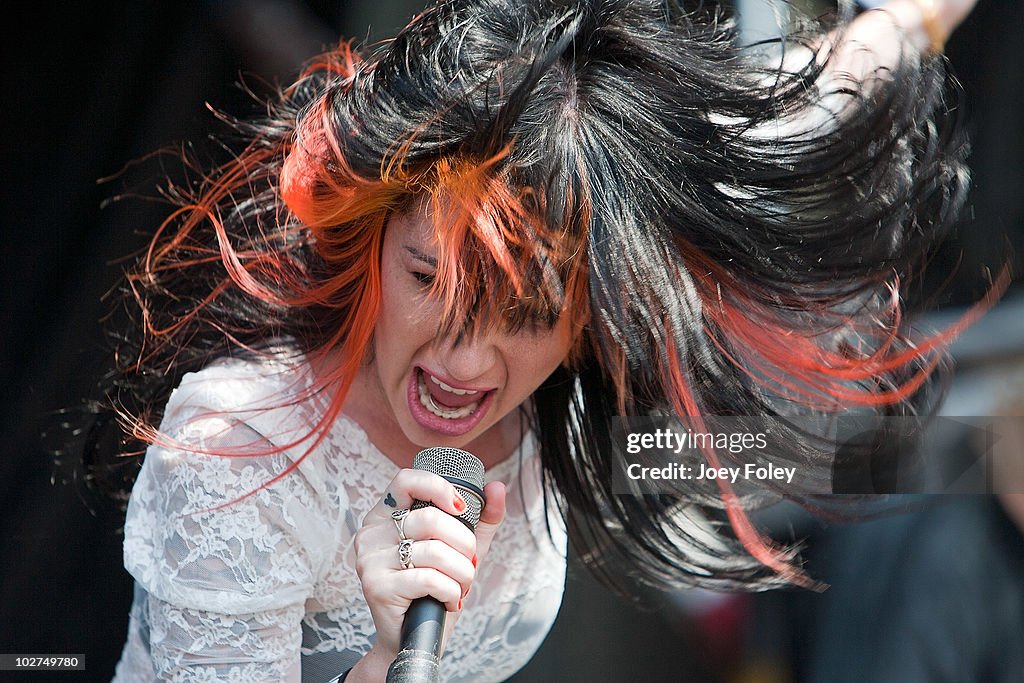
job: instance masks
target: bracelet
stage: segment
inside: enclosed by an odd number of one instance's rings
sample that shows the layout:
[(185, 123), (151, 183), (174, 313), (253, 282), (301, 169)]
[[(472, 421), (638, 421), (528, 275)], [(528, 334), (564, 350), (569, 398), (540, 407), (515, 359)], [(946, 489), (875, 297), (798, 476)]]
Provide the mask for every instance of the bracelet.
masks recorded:
[(948, 34), (940, 22), (938, 9), (936, 5), (936, 0), (913, 0), (922, 14), (922, 21), (923, 27), (929, 38), (929, 42), (928, 53), (934, 55), (940, 54), (944, 51), (945, 43), (948, 38)]

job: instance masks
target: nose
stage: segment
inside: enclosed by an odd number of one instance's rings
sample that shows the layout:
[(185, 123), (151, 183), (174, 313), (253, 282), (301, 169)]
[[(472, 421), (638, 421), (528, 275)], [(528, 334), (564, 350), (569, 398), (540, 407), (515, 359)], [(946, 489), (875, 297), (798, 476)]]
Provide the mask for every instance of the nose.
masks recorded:
[(473, 336), (453, 335), (440, 341), (438, 345), (439, 359), (450, 378), (459, 382), (472, 383), (481, 378), (494, 368), (499, 357), (496, 334), (488, 332), (481, 332)]

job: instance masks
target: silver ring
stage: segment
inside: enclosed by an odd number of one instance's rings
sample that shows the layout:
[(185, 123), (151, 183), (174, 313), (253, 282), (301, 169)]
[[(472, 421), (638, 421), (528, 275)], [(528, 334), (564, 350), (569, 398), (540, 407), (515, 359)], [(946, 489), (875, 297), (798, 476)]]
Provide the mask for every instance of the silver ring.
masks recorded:
[(400, 538), (400, 540), (405, 541), (407, 537), (404, 531), (404, 524), (406, 516), (410, 513), (410, 509), (400, 509), (392, 512), (391, 515), (394, 522)]
[(399, 561), (402, 569), (406, 569), (415, 568), (411, 560), (411, 551), (413, 543), (413, 540), (403, 539), (398, 546), (398, 551)]

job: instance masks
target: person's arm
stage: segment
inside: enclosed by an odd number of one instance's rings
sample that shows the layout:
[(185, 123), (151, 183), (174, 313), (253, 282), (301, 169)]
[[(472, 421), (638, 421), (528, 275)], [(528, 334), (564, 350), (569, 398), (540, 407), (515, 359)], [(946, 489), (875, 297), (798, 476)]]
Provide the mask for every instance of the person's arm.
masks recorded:
[(971, 11), (977, 0), (891, 0), (859, 15), (840, 33), (833, 32), (827, 39), (828, 44), (836, 45), (837, 36), (842, 36), (826, 69), (831, 73), (863, 82), (892, 70), (904, 59), (941, 52), (947, 38)]
[[(132, 494), (125, 530), (125, 564), (147, 595), (150, 655), (157, 680), (194, 681), (203, 680), (300, 681), (301, 621), (321, 558), (315, 538), (332, 538), (325, 516), (318, 515), (315, 497), (299, 472), (292, 472), (270, 486), (259, 488), (291, 462), (283, 454), (245, 455), (241, 453), (265, 453), (274, 446), (244, 424), (198, 410), (167, 433), (200, 453), (169, 445), (151, 447)], [(207, 451), (237, 453), (228, 457)], [(237, 500), (240, 496), (258, 489), (256, 494)]]

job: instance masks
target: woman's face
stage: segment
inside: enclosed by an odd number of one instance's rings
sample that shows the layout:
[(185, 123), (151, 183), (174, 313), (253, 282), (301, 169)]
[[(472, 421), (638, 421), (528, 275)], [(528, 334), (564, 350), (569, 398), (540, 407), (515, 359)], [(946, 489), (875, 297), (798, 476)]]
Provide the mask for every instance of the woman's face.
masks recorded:
[[(571, 327), (564, 315), (553, 328), (525, 329), (513, 335), (495, 329), (454, 345), (451, 339), (437, 340), (441, 305), (429, 292), (437, 259), (430, 218), (419, 207), (389, 221), (382, 250), (382, 303), (373, 341), (373, 359), (363, 368), (358, 401), (370, 400), (358, 412), (375, 424), (380, 440), (395, 447), (396, 435), (385, 432), (396, 427), (415, 450), (436, 445), (485, 450), (476, 454), (487, 463), (509, 454), (495, 451), (515, 446), (502, 437), (513, 422), (518, 428), (518, 419), (513, 413), (567, 357), (571, 344)], [(366, 415), (368, 406), (374, 406), (374, 416)]]

